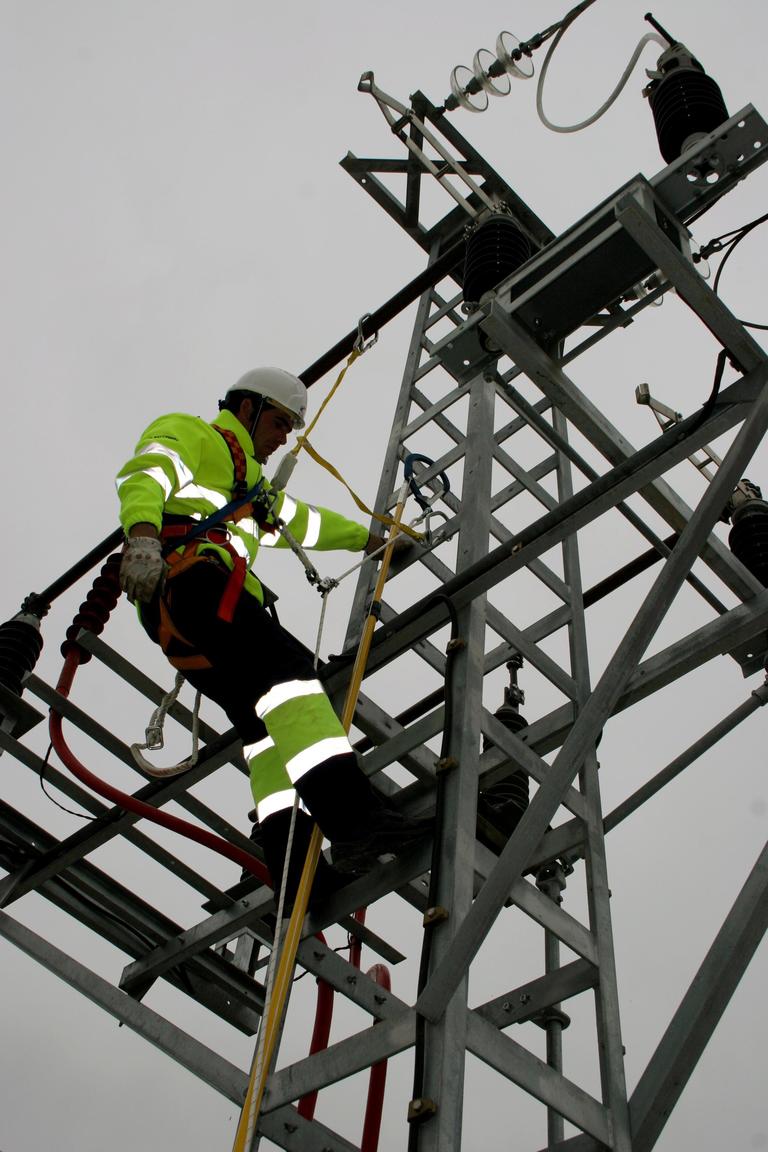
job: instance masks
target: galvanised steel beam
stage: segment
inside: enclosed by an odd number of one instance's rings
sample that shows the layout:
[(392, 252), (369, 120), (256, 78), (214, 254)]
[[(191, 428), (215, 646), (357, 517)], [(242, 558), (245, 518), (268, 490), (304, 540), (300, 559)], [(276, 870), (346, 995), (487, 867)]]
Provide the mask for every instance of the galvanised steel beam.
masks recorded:
[[(136, 955), (180, 931), (178, 925), (89, 862), (80, 860), (64, 876), (55, 875), (36, 889), (39, 894), (129, 955)], [(263, 989), (257, 982), (246, 978), (221, 955), (210, 953), (191, 958), (182, 975), (175, 968), (167, 977), (172, 984), (239, 1029), (249, 1034), (257, 1027), (263, 1005)], [(52, 851), (56, 841), (51, 835), (5, 804), (0, 809), (0, 830), (10, 843)]]
[(649, 1152), (653, 1148), (763, 936), (768, 926), (768, 845), (765, 846), (639, 1081), (630, 1102), (634, 1152)]
[[(686, 458), (691, 451), (743, 420), (750, 409), (743, 397), (758, 394), (768, 378), (768, 367), (763, 365), (723, 393), (722, 401), (708, 418), (690, 417), (660, 436), (560, 505), (558, 509), (544, 515), (488, 554), (485, 558), (447, 582), (441, 593), (451, 598), (456, 607), (461, 607), (525, 566), (575, 531), (594, 520), (631, 494), (644, 488), (661, 474)], [(445, 624), (448, 610), (430, 594), (400, 614), (396, 621), (381, 628), (374, 637), (368, 667), (369, 674), (409, 649), (418, 640)], [(743, 575), (740, 587), (746, 599), (763, 590), (754, 577), (720, 545), (721, 550), (729, 557), (728, 570), (732, 575), (738, 569)], [(338, 691), (347, 676), (340, 660), (324, 674), (331, 691)]]
[(58, 977), (117, 1019), (234, 1103), (241, 1104), (247, 1087), (248, 1078), (244, 1072), (154, 1011), (121, 992), (107, 981), (5, 913), (0, 911), (0, 934)]
[(454, 950), (432, 977), (416, 1005), (428, 1019), (439, 1019), (504, 903), (511, 881), (522, 873), (557, 808), (563, 789), (572, 781), (590, 751), (636, 665), (658, 627), (729, 496), (768, 428), (768, 389), (757, 400), (725, 456), (723, 463), (682, 533), (681, 537), (590, 697), (584, 705), (551, 768), (551, 773), (535, 796), (457, 934)]
[[(457, 614), (455, 639), (461, 644), (453, 653), (446, 690), (450, 695), (442, 753), (454, 764), (450, 769), (444, 765), (438, 783), (437, 813), (429, 899), (433, 907), (444, 910), (425, 927), (421, 970), (431, 973), (451, 951), (454, 934), (473, 903), (475, 875), (471, 866), (475, 845), (477, 809), (477, 764), (481, 745), (480, 720), (482, 705), (484, 640), (486, 625), (486, 598), (480, 597)], [(419, 1152), (435, 1152), (460, 1145), (463, 1113), (464, 1057), (467, 1039), (467, 980), (458, 981), (441, 1021), (419, 1026), (414, 1079), (414, 1097), (432, 1099), (438, 1104), (436, 1114), (420, 1125)], [(486, 550), (490, 525), (490, 504), (495, 391), (481, 374), (472, 381), (469, 398), (457, 561), (457, 572), (475, 562)]]

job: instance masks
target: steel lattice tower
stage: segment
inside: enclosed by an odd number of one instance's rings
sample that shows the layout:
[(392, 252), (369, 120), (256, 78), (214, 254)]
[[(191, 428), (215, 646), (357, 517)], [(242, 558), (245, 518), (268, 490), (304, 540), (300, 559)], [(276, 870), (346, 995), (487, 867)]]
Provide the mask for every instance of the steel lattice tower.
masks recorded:
[[(556, 238), (423, 94), (404, 111), (366, 81), (409, 154), (386, 162), (346, 157), (342, 165), (428, 254), (429, 282), (420, 297), (375, 506), (383, 513), (396, 504), (403, 459), (415, 452), (418, 488), (433, 501), (430, 540), (406, 553), (389, 584), (368, 668), (407, 685), (408, 706), (399, 714), (366, 685), (355, 719), (365, 770), (409, 812), (437, 811), (436, 839), (357, 881), (309, 918), (298, 962), (378, 1021), (326, 1050), (272, 1073), (259, 1131), (280, 1148), (351, 1151), (351, 1140), (295, 1111), (301, 1097), (401, 1053), (415, 1052), (418, 1091), (410, 1104), (411, 1144), (422, 1152), (460, 1149), (466, 1054), (493, 1068), (504, 1091), (513, 1085), (540, 1101), (548, 1116), (548, 1150), (644, 1152), (652, 1147), (765, 930), (768, 873), (763, 855), (748, 879), (630, 1100), (626, 1089), (604, 834), (664, 782), (653, 779), (606, 821), (598, 777), (598, 743), (612, 717), (714, 657), (728, 652), (753, 672), (765, 658), (768, 590), (711, 532), (768, 426), (767, 355), (701, 279), (691, 260), (686, 224), (767, 157), (768, 127), (747, 107), (650, 180), (633, 179), (562, 236)], [(2, 912), (0, 929), (9, 938), (231, 1099), (241, 1102), (246, 1074), (140, 1003), (151, 982), (163, 977), (241, 1031), (254, 1033), (264, 1004), (258, 956), (273, 940), (271, 892), (248, 880), (224, 892), (143, 836), (132, 817), (107, 808), (51, 768), (52, 779), (98, 817), (82, 832), (60, 842), (5, 803), (1, 808), (5, 908), (27, 891), (38, 891), (133, 957), (116, 988)], [(635, 450), (567, 373), (576, 358), (634, 318), (672, 287), (724, 349), (739, 378), (694, 416), (673, 423)], [(590, 673), (587, 607), (625, 584), (629, 572), (586, 592), (582, 585), (578, 533), (610, 513), (621, 515), (645, 546), (644, 566), (656, 562), (656, 578), (598, 678)], [(407, 1004), (312, 937), (327, 924), (342, 923), (387, 959), (397, 950), (350, 918), (355, 910), (393, 892), (424, 915), (422, 986)], [(205, 917), (185, 930), (85, 859), (90, 851), (119, 834), (205, 900)], [(468, 975), (497, 921), (524, 916), (542, 930), (542, 972), (471, 1009), (467, 997)], [(514, 224), (530, 245), (530, 258), (464, 312), (461, 253), (468, 229), (499, 213)], [(174, 799), (249, 851), (253, 844), (188, 792), (192, 785), (226, 763), (244, 769), (233, 735), (204, 730), (206, 750), (190, 774), (142, 790), (153, 805)], [(564, 1006), (580, 997), (589, 1004), (599, 1064), (599, 1091), (588, 1092), (563, 1073)], [(556, 703), (525, 727), (495, 715), (503, 666), (521, 662), (547, 684)], [(688, 507), (665, 477), (672, 468), (727, 431), (735, 431), (731, 446), (695, 508)], [(646, 659), (650, 641), (686, 579), (709, 607), (709, 622)], [(23, 742), (37, 715), (27, 702), (3, 688), (2, 749), (37, 771), (40, 760)], [(32, 674), (24, 687), (128, 764), (126, 746)], [(340, 698), (370, 598), (373, 577), (365, 569), (357, 589), (344, 654), (323, 669), (328, 690)], [(82, 644), (139, 692), (157, 701), (161, 690), (95, 636), (83, 635)], [(513, 829), (493, 805), (499, 786), (523, 773), (531, 782), (531, 800)], [(422, 182), (436, 178), (455, 202), (438, 224), (428, 227), (419, 219)], [(678, 772), (766, 698), (762, 688), (745, 708), (705, 734), (674, 766)], [(580, 918), (559, 901), (571, 870), (583, 871), (587, 908)], [(690, 568), (698, 557), (738, 601), (727, 610)], [(663, 537), (626, 501), (637, 492), (674, 535)], [(531, 1021), (547, 1036), (544, 1060), (517, 1038)], [(402, 203), (376, 178), (379, 170), (402, 175), (407, 189)], [(598, 470), (573, 443), (587, 441), (606, 465)], [(174, 718), (189, 727), (189, 713), (176, 704)], [(717, 163), (717, 186), (702, 175)], [(566, 1139), (565, 1120), (581, 1134)]]

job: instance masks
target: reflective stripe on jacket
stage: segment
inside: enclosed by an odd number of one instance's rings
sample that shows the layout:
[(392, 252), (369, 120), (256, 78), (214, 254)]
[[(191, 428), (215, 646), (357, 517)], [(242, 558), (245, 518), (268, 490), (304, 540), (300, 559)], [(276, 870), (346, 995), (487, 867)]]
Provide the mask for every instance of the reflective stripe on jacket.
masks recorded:
[[(224, 410), (210, 423), (191, 415), (173, 414), (161, 417), (149, 426), (140, 439), (134, 455), (120, 471), (116, 480), (121, 506), (120, 520), (126, 534), (137, 523), (148, 522), (160, 530), (164, 513), (204, 519), (231, 501), (234, 481), (232, 459), (224, 438), (211, 425), (215, 423), (234, 432), (247, 457), (246, 487), (251, 488), (262, 478), (262, 467), (254, 458), (251, 438), (232, 412)], [(339, 549), (361, 551), (367, 543), (368, 531), (363, 526), (331, 510), (310, 505), (280, 492), (272, 512), (284, 520), (293, 535), (303, 547), (319, 550)], [(235, 524), (227, 522), (235, 550), (244, 556), (250, 568), (254, 563), (259, 546), (288, 547), (279, 533), (262, 529), (250, 518), (242, 518)], [(245, 580), (245, 589), (262, 600), (261, 585), (250, 571)], [(226, 550), (206, 541), (200, 549), (216, 551), (230, 569), (233, 561)]]

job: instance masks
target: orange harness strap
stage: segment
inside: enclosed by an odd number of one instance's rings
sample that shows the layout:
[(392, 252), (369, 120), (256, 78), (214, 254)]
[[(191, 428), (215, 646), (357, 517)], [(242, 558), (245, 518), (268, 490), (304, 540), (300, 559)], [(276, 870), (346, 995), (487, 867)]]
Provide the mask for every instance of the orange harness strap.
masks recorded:
[[(218, 618), (231, 624), (243, 588), (247, 570), (246, 559), (231, 546), (229, 531), (221, 525), (208, 529), (203, 538), (190, 541), (178, 552), (172, 552), (167, 558), (169, 568), (165, 584), (202, 560), (217, 563), (213, 558), (200, 553), (200, 545), (207, 541), (224, 548), (232, 559), (233, 565), (217, 610)], [(183, 636), (173, 622), (165, 591), (160, 597), (159, 614), (158, 641), (169, 662), (181, 671), (212, 667), (210, 661), (194, 649), (194, 645)], [(232, 431), (215, 424), (213, 426), (226, 442), (233, 464), (233, 500), (243, 495), (247, 489), (247, 461), (245, 453), (236, 436)], [(163, 527), (160, 538), (166, 541), (178, 537), (186, 537), (189, 533), (189, 524), (168, 524)], [(232, 522), (254, 514), (253, 503), (247, 502), (232, 514)]]

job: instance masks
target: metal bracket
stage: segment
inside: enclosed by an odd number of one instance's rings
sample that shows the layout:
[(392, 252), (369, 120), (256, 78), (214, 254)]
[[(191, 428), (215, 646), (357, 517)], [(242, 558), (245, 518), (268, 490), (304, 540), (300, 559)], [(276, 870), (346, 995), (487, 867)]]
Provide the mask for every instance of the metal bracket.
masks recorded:
[(432, 1098), (417, 1098), (410, 1101), (408, 1106), (407, 1121), (410, 1124), (420, 1124), (428, 1120), (436, 1114), (437, 1110), (437, 1104)]

